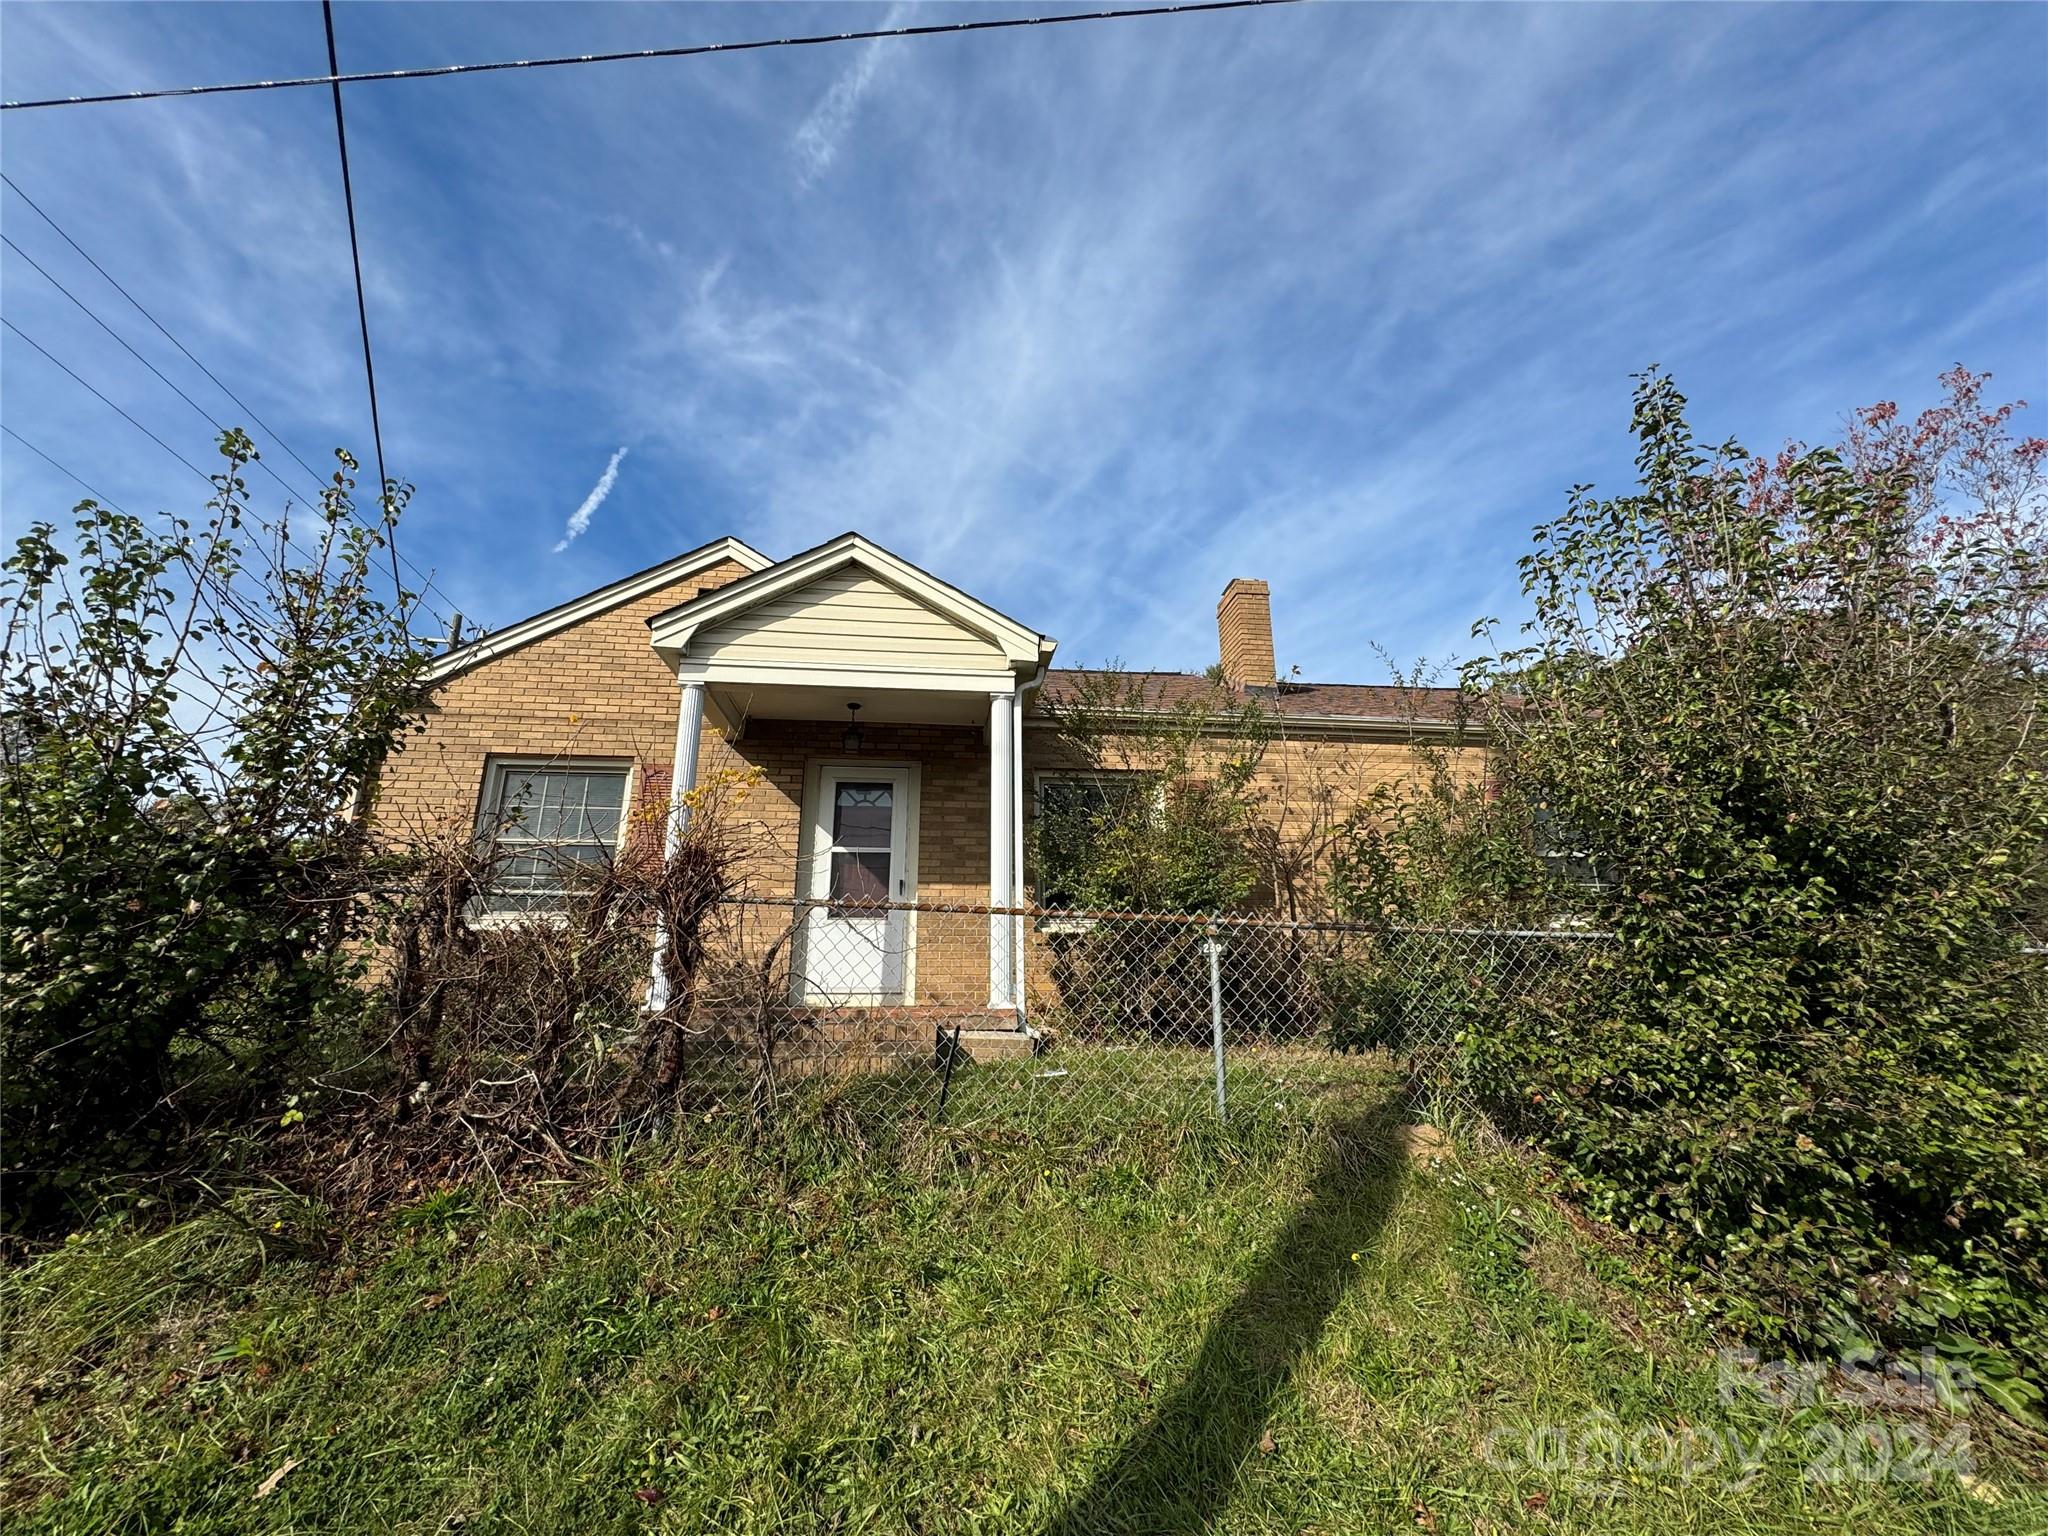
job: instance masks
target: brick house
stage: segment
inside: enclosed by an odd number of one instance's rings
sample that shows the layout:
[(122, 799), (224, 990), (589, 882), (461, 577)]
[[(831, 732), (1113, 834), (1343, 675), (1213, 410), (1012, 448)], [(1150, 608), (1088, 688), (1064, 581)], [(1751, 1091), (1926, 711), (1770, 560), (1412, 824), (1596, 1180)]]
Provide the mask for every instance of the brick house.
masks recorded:
[[(1053, 716), (1094, 674), (1053, 668), (1054, 640), (852, 532), (778, 562), (726, 537), (464, 645), (436, 660), (428, 725), (384, 766), (371, 815), (380, 832), (399, 839), (459, 833), (498, 838), (502, 859), (487, 913), (543, 913), (561, 894), (564, 862), (609, 857), (639, 828), (674, 832), (694, 787), (736, 785), (728, 810), (747, 826), (752, 891), (805, 900), (793, 969), (794, 1002), (970, 1008), (1022, 1022), (1029, 951), (1044, 925), (984, 911), (949, 923), (933, 907), (1028, 905), (1027, 827), (1045, 799), (1103, 777), (1098, 763), (1079, 762)], [(1257, 699), (1280, 727), (1260, 765), (1262, 798), (1278, 821), (1414, 772), (1414, 733), (1449, 729), (1445, 691), (1282, 682), (1277, 673), (1267, 584), (1242, 579), (1230, 581), (1216, 607), (1222, 682), (1197, 674), (1145, 673), (1130, 678), (1133, 714), (1170, 711), (1201, 695)], [(860, 910), (830, 905), (849, 898), (878, 904)]]

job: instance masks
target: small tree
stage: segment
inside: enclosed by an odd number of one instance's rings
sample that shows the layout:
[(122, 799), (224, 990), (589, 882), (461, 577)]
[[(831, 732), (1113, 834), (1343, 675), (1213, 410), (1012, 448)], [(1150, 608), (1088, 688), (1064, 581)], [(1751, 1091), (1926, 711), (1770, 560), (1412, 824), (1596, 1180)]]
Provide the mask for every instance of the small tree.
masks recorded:
[(5, 564), (6, 631), (0, 671), (7, 726), (0, 740), (0, 960), (8, 990), (4, 1035), (7, 1213), (12, 1222), (52, 1213), (91, 1175), (158, 1160), (194, 1083), (208, 1074), (246, 1090), (271, 1083), (324, 1000), (351, 973), (360, 839), (350, 801), (418, 713), (424, 655), (408, 634), (409, 595), (385, 601), (373, 593), (374, 561), (406, 499), (405, 487), (388, 488), (382, 525), (366, 528), (353, 517), (354, 462), (345, 453), (295, 547), (283, 523), (264, 541), (252, 535), (244, 470), (257, 456), (246, 435), (232, 429), (219, 440), (224, 465), (203, 519), (148, 522), (89, 500), (77, 504), (68, 550), (52, 523), (33, 523)]
[(2048, 576), (2041, 440), (2013, 441), (2005, 410), (1981, 407), (1982, 377), (1955, 371), (1946, 403), (1907, 426), (1889, 404), (1861, 413), (1840, 449), (1789, 448), (1771, 459), (1695, 444), (1682, 395), (1661, 372), (1641, 377), (1634, 402), (1639, 490), (1607, 500), (1580, 486), (1521, 563), (1533, 614), (1526, 643), (1476, 665), (1500, 779), (1546, 813), (1604, 881), (1592, 899), (1621, 941), (1603, 956), (1596, 1006), (1513, 1012), (1474, 1040), (1480, 1067), (1500, 1109), (1569, 1158), (1595, 1208), (1631, 1227), (1668, 1236), (1684, 1263), (1754, 1325), (1793, 1333), (1989, 1345), (2048, 1359), (2043, 1231), (2048, 1215), (2048, 1118), (2039, 1089), (2048, 1071), (2039, 959), (2020, 953), (2042, 910), (2048, 814), (2048, 734), (2042, 728)]
[(1084, 675), (1055, 712), (1063, 749), (1094, 778), (1094, 791), (1041, 805), (1031, 848), (1034, 880), (1041, 895), (1081, 908), (1212, 913), (1239, 910), (1261, 884), (1257, 774), (1272, 736), (1272, 721), (1256, 703), (1234, 699), (1219, 685), (1192, 699), (1164, 705), (1147, 697), (1140, 677), (1112, 668)]
[(1519, 778), (1472, 766), (1484, 760), (1484, 742), (1469, 717), (1470, 699), (1461, 695), (1448, 739), (1416, 735), (1409, 745), (1411, 772), (1401, 780), (1377, 786), (1336, 827), (1326, 868), (1334, 914), (1346, 921), (1397, 926), (1456, 924), (1514, 927), (1539, 924), (1585, 905), (1585, 894), (1548, 859), (1539, 833), (1546, 819)]

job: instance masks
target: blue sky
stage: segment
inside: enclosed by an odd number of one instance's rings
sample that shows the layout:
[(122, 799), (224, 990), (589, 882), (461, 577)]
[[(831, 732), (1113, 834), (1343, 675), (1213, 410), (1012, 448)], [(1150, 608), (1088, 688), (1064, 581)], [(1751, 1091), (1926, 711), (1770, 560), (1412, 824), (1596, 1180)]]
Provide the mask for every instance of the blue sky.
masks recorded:
[[(2048, 6), (1318, 6), (350, 88), (351, 149), (389, 466), (420, 487), (402, 544), (471, 619), (501, 624), (727, 532), (779, 557), (854, 527), (1062, 640), (1061, 661), (1199, 667), (1214, 659), (1213, 601), (1234, 574), (1272, 582), (1280, 660), (1322, 680), (1384, 681), (1375, 644), (1404, 659), (1467, 652), (1474, 618), (1518, 613), (1514, 561), (1572, 483), (1627, 484), (1629, 373), (1655, 361), (1675, 371), (1704, 437), (1828, 438), (1849, 407), (1884, 397), (1919, 406), (1950, 363), (1994, 370), (1998, 395), (2048, 398)], [(0, 164), (309, 461), (370, 443), (328, 96), (305, 91), (6, 114)], [(0, 86), (7, 98), (321, 72), (326, 58), (317, 6), (9, 5), (0, 14)], [(338, 6), (344, 70), (605, 50), (1050, 8), (1022, 0), (1000, 6)], [(204, 491), (187, 471), (9, 335), (0, 354), (0, 417), (130, 510), (191, 509)], [(10, 252), (0, 278), (5, 314), (202, 466), (210, 430)], [(0, 226), (217, 415), (238, 415), (9, 192)], [(7, 441), (0, 488), (8, 526), (69, 508), (77, 488)], [(617, 472), (581, 536), (555, 547), (610, 465)]]

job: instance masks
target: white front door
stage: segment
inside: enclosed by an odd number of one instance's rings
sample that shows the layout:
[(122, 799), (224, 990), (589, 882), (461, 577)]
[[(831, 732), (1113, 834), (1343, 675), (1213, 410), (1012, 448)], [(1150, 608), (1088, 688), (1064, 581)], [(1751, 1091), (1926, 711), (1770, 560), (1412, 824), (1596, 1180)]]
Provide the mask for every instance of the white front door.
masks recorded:
[(909, 911), (878, 904), (908, 902), (915, 898), (915, 876), (908, 850), (915, 777), (909, 768), (847, 763), (822, 766), (812, 815), (809, 895), (824, 902), (807, 910), (801, 985), (804, 1002), (862, 1005), (907, 1003), (911, 986), (913, 930)]

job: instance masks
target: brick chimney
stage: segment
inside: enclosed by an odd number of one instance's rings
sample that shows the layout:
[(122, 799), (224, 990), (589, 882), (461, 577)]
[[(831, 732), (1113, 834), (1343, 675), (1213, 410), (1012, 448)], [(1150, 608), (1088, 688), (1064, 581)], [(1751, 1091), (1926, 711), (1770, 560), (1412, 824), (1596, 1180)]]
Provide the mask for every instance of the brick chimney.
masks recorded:
[(1225, 679), (1232, 687), (1273, 687), (1278, 679), (1272, 630), (1269, 585), (1263, 580), (1235, 578), (1228, 583), (1218, 603), (1217, 612), (1221, 665)]

